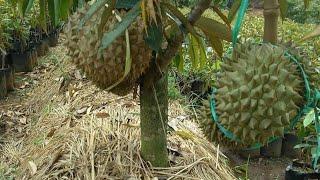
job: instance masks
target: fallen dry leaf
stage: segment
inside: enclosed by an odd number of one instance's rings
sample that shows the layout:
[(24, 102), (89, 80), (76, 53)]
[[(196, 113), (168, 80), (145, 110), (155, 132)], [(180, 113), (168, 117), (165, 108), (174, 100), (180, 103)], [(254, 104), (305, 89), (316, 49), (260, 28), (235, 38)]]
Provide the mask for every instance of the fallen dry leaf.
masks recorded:
[(25, 124), (27, 123), (27, 118), (25, 117), (21, 117), (23, 118), (19, 118), (20, 123)]
[(86, 114), (90, 114), (92, 107), (91, 105), (89, 108), (87, 108)]
[(87, 112), (88, 107), (84, 107), (82, 108), (77, 110), (76, 113), (79, 114), (83, 114)]
[(110, 114), (105, 112), (100, 112), (96, 114), (96, 117), (99, 118), (106, 118), (110, 117)]
[(74, 73), (75, 77), (77, 80), (81, 80), (82, 78), (81, 74), (79, 70), (76, 70)]
[(33, 161), (29, 161), (28, 164), (30, 166), (28, 166), (31, 172), (31, 175), (34, 175), (37, 171), (37, 166), (36, 165)]

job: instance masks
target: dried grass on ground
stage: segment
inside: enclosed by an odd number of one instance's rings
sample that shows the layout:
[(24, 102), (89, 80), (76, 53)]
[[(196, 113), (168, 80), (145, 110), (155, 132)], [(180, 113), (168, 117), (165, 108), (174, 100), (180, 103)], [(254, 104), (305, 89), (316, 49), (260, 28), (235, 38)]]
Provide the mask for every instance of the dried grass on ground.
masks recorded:
[[(14, 177), (18, 179), (149, 179), (163, 177), (170, 179), (236, 179), (227, 164), (227, 160), (218, 148), (204, 138), (197, 126), (184, 110), (182, 106), (176, 102), (171, 102), (169, 109), (169, 119), (170, 125), (174, 130), (168, 134), (168, 145), (170, 149), (171, 168), (152, 168), (142, 159), (139, 153), (140, 146), (139, 141), (140, 134), (139, 121), (139, 100), (133, 100), (131, 96), (120, 97), (101, 91), (80, 75), (74, 67), (68, 63), (64, 47), (58, 46), (52, 50), (51, 56), (45, 57), (50, 59), (54, 55), (58, 60), (56, 66), (44, 73), (39, 82), (39, 86), (35, 87), (29, 94), (27, 98), (21, 102), (21, 106), (14, 103), (11, 107), (8, 101), (3, 111), (8, 120), (17, 123), (10, 127), (21, 126), (22, 130), (18, 132), (8, 128), (2, 139), (2, 149), (0, 158), (0, 177)], [(16, 113), (10, 116), (8, 111), (13, 112), (15, 107), (26, 116), (26, 122), (23, 123), (8, 117), (16, 117)]]

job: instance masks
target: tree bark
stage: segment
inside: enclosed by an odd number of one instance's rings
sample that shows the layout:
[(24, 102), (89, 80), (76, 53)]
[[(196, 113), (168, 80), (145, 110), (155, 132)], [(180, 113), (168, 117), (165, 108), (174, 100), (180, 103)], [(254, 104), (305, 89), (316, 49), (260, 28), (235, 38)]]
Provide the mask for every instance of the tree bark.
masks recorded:
[(150, 88), (148, 86), (144, 86), (144, 82), (151, 77), (145, 76), (140, 86), (140, 100), (141, 136), (141, 154), (144, 160), (149, 161), (153, 166), (158, 167), (164, 167), (168, 166), (168, 162), (167, 141), (167, 135), (168, 107), (168, 78), (167, 73), (164, 73), (162, 78), (154, 83)]
[[(148, 70), (143, 77), (142, 81), (140, 84), (140, 98), (141, 144), (141, 154), (144, 160), (148, 161), (155, 167), (165, 167), (169, 165), (167, 146), (167, 136), (168, 106), (168, 66), (178, 50), (182, 43), (184, 38), (182, 33), (179, 31), (169, 39), (167, 48), (158, 54), (158, 57), (154, 59)], [(200, 0), (196, 6), (193, 9), (188, 19), (190, 24), (193, 25), (198, 20), (205, 10), (209, 8), (211, 0)]]
[(278, 20), (280, 13), (279, 4), (278, 0), (264, 0), (264, 13), (263, 11), (264, 17), (264, 36), (263, 38), (264, 42), (269, 42), (276, 45), (277, 41), (278, 21)]

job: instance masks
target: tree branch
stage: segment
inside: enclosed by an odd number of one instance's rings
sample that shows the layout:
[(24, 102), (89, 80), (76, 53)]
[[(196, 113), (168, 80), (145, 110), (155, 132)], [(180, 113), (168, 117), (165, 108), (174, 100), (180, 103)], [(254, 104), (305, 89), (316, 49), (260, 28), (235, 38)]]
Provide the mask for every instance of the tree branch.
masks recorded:
[(212, 0), (201, 0), (192, 10), (188, 18), (189, 21), (191, 25), (194, 25), (195, 23), (201, 16), (204, 12), (204, 11), (210, 7), (211, 1)]
[[(183, 42), (184, 38), (182, 33), (183, 32), (179, 31), (169, 39), (166, 41), (168, 41), (168, 45), (166, 49), (162, 52), (159, 55), (156, 59), (154, 63), (153, 61), (150, 67), (144, 76), (148, 78), (143, 78), (144, 84), (144, 86), (150, 88), (152, 84), (152, 82), (159, 80), (162, 76), (162, 72), (166, 70), (170, 63), (172, 59), (176, 54), (180, 47)], [(192, 10), (188, 18), (189, 24), (194, 25), (204, 12), (204, 11), (210, 7), (211, 0), (200, 0), (200, 1)]]

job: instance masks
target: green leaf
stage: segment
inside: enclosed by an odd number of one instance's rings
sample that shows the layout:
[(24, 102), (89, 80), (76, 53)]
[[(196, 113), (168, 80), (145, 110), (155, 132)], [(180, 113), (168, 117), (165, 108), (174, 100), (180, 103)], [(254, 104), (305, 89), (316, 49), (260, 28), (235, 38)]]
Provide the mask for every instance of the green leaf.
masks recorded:
[(284, 20), (287, 14), (288, 10), (288, 4), (287, 0), (279, 0), (280, 8), (280, 12), (282, 20)]
[(197, 67), (197, 62), (198, 58), (197, 54), (198, 56), (197, 49), (197, 45), (196, 47), (197, 42), (194, 37), (193, 35), (192, 37), (191, 33), (188, 37), (189, 39), (188, 52), (189, 56), (193, 69), (196, 69)]
[(304, 119), (303, 123), (304, 127), (306, 127), (312, 123), (315, 119), (315, 114), (314, 110), (311, 110), (306, 116)]
[(126, 43), (126, 55), (125, 70), (124, 75), (114, 84), (107, 88), (107, 90), (110, 90), (115, 87), (119, 84), (126, 78), (129, 73), (131, 69), (132, 61), (131, 57), (130, 44), (129, 33), (127, 29), (126, 29), (125, 33)]
[(173, 60), (174, 64), (177, 68), (177, 69), (179, 72), (183, 72), (184, 64), (183, 52), (183, 48), (180, 48), (177, 54), (174, 58)]
[(222, 40), (217, 37), (214, 33), (206, 32), (208, 33), (205, 33), (208, 38), (211, 45), (215, 51), (218, 55), (220, 57), (222, 57), (223, 53), (223, 47)]
[(313, 146), (311, 145), (306, 143), (304, 144), (299, 144), (294, 146), (295, 149), (305, 148), (309, 148)]
[(48, 6), (49, 14), (51, 21), (51, 23), (55, 26), (57, 26), (59, 23), (59, 18), (60, 14), (59, 16), (60, 10), (59, 12), (60, 1), (58, 0), (48, 0)]
[(200, 68), (201, 68), (205, 67), (207, 59), (205, 47), (205, 44), (203, 40), (201, 38), (199, 46), (200, 60)]
[(101, 21), (99, 26), (98, 31), (99, 38), (101, 38), (102, 32), (110, 16), (111, 14), (112, 16), (112, 10), (114, 9), (116, 2), (116, 0), (111, 0), (111, 2), (107, 8), (105, 8), (103, 13), (101, 17)]
[(68, 18), (69, 12), (70, 9), (72, 4), (71, 1), (73, 0), (60, 0), (60, 8), (59, 6), (60, 12), (60, 17), (58, 17), (62, 20), (66, 20)]
[(140, 14), (141, 10), (139, 4), (135, 4), (137, 5), (132, 9), (123, 17), (122, 21), (116, 24), (114, 28), (114, 29), (109, 32), (104, 33), (101, 44), (98, 51), (100, 57), (102, 53), (104, 49), (105, 49), (118, 37), (124, 32), (137, 17)]
[(46, 23), (47, 25), (46, 18), (46, 6), (47, 8), (46, 0), (39, 0), (40, 13), (40, 17), (39, 22), (40, 20), (40, 24), (43, 30), (47, 31), (47, 28)]
[(31, 9), (33, 5), (34, 1), (35, 0), (24, 0), (22, 10), (22, 12), (24, 16), (28, 13), (29, 13), (29, 12)]
[(179, 58), (178, 70), (179, 72), (183, 72), (184, 67), (184, 63), (183, 50), (184, 49), (180, 48), (179, 52), (179, 56), (180, 60)]
[(118, 9), (124, 8), (128, 9), (133, 7), (141, 0), (117, 0), (116, 7)]
[(208, 33), (213, 33), (218, 37), (221, 39), (231, 42), (231, 30), (225, 25), (215, 20), (205, 17), (201, 17), (196, 23), (195, 25), (200, 28), (203, 32)]
[(153, 23), (147, 27), (147, 36), (145, 37), (145, 41), (149, 46), (151, 49), (157, 52), (160, 50), (163, 40), (162, 32), (162, 28), (161, 24), (155, 25), (157, 24)]
[(241, 0), (235, 0), (233, 3), (228, 15), (228, 19), (230, 23), (232, 22), (241, 4)]
[(227, 17), (222, 13), (218, 7), (215, 6), (211, 9), (213, 9), (213, 11), (217, 13), (219, 17), (223, 20), (226, 25), (228, 25), (228, 26), (231, 30), (231, 26), (229, 21)]
[(168, 3), (161, 3), (161, 4), (169, 14), (171, 14), (180, 20), (181, 22), (188, 31), (189, 32), (194, 36), (197, 36), (197, 34), (194, 28), (189, 22), (187, 18), (178, 10), (180, 9), (178, 9), (174, 6)]
[(99, 0), (97, 1), (91, 5), (88, 11), (85, 15), (84, 18), (81, 19), (78, 26), (80, 30), (81, 27), (82, 28), (85, 23), (98, 11), (103, 7), (104, 7), (106, 3), (108, 3), (109, 0)]

